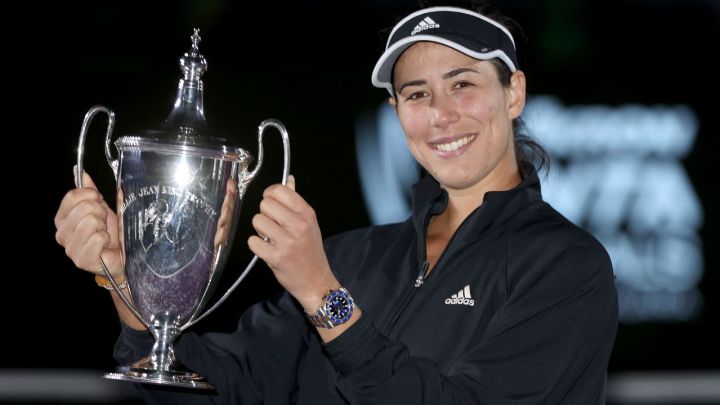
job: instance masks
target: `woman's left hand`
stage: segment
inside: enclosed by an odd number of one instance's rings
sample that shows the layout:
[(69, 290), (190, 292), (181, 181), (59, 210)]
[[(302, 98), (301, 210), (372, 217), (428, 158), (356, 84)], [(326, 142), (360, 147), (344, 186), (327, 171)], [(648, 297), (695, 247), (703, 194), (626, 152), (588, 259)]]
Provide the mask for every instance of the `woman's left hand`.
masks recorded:
[[(248, 240), (249, 248), (269, 265), (278, 281), (290, 294), (294, 296), (307, 311), (315, 311), (322, 302), (322, 298), (328, 290), (336, 288), (341, 285), (332, 273), (325, 253), (321, 234), (314, 210), (295, 190), (295, 178), (290, 176), (287, 185), (275, 184), (265, 189), (260, 206), (260, 212), (253, 217), (252, 223), (259, 236), (251, 236)], [(262, 238), (268, 237), (267, 241)]]

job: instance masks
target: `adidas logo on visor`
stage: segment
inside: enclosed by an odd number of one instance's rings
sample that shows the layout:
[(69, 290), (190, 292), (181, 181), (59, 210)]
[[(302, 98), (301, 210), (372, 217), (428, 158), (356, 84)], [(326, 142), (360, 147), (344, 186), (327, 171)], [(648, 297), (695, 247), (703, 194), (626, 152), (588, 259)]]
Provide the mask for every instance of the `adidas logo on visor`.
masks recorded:
[(445, 304), (450, 305), (463, 305), (474, 306), (475, 303), (471, 296), (470, 291), (469, 285), (467, 285), (456, 294), (454, 294), (449, 298), (445, 299)]
[(426, 17), (422, 20), (416, 25), (411, 33), (411, 35), (415, 35), (420, 32), (427, 30), (427, 29), (438, 28), (441, 26), (434, 21), (428, 16), (429, 17)]

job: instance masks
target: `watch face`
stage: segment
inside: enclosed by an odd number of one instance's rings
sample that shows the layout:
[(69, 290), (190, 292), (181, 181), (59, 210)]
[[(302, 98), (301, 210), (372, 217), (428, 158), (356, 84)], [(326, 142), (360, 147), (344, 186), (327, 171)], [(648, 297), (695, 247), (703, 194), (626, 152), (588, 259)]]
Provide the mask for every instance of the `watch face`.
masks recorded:
[(354, 305), (352, 299), (345, 290), (335, 290), (327, 298), (325, 306), (326, 313), (330, 319), (331, 322), (335, 324), (340, 324), (349, 320), (353, 312)]

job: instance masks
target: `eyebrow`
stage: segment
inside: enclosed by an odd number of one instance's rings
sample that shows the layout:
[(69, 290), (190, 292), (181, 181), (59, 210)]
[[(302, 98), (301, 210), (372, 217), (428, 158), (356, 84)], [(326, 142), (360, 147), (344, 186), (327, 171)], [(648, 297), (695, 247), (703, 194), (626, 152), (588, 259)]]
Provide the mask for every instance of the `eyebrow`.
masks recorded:
[(477, 70), (470, 68), (458, 68), (447, 73), (443, 74), (442, 78), (445, 80), (453, 77), (466, 72), (470, 72), (479, 73)]
[(401, 93), (404, 88), (411, 86), (419, 86), (423, 85), (427, 83), (426, 80), (414, 80), (405, 83), (401, 86), (397, 92), (400, 93)]
[[(443, 81), (448, 79), (467, 72), (480, 73), (476, 70), (471, 68), (460, 68), (453, 70), (442, 75)], [(404, 88), (411, 86), (419, 86), (427, 84), (426, 80), (414, 80), (405, 83), (401, 86), (397, 92), (401, 93)]]

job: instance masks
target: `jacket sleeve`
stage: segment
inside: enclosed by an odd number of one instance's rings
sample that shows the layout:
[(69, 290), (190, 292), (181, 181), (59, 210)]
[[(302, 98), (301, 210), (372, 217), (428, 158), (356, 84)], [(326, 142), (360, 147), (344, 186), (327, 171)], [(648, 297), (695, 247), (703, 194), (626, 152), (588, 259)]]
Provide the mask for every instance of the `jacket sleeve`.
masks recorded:
[(507, 285), (507, 295), (488, 326), (446, 376), (432, 361), (411, 356), (406, 345), (383, 336), (364, 315), (352, 328), (325, 346), (331, 361), (339, 374), (338, 387), (350, 404), (593, 404), (604, 403), (604, 387), (608, 361), (614, 340), (617, 323), (617, 301), (611, 266), (607, 257), (581, 247), (566, 251), (540, 270), (527, 271)]
[[(199, 335), (191, 331), (182, 334), (175, 345), (176, 356), (186, 367), (201, 374), (217, 387), (217, 391), (195, 390), (181, 390), (148, 384), (135, 384), (143, 398), (147, 403), (188, 404), (292, 404), (297, 391), (297, 377), (303, 352), (307, 344), (307, 326), (297, 310), (295, 302), (285, 293), (278, 299), (261, 302), (248, 309), (241, 318), (237, 329), (232, 333), (210, 333)], [(148, 332), (136, 331), (124, 326), (115, 347), (114, 356), (120, 364), (128, 365), (149, 354), (154, 340)]]

